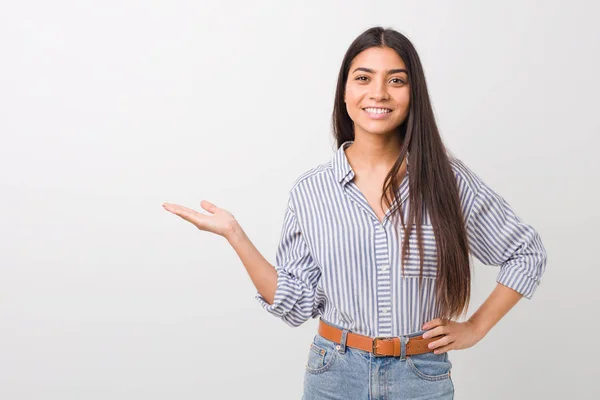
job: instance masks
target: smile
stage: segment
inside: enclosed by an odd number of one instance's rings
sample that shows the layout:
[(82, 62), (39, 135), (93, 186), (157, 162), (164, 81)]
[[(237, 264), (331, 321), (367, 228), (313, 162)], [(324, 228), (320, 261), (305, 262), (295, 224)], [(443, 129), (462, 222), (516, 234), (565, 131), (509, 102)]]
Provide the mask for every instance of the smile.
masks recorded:
[(379, 120), (385, 119), (389, 118), (392, 111), (391, 109), (385, 108), (378, 108), (369, 107), (362, 109), (366, 112), (370, 119)]
[(393, 110), (385, 108), (364, 108), (365, 111), (371, 114), (380, 114), (389, 113)]

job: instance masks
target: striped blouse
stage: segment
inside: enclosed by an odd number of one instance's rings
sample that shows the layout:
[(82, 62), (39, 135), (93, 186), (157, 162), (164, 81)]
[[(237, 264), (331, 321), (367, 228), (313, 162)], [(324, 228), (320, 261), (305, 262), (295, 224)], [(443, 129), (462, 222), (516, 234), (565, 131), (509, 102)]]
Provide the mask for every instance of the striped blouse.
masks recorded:
[[(397, 206), (396, 202), (387, 211), (382, 223), (353, 180), (354, 173), (343, 150), (354, 142), (348, 141), (340, 146), (331, 160), (303, 173), (294, 183), (290, 191), (280, 240), (276, 255), (277, 287), (272, 305), (257, 292), (256, 297), (262, 307), (291, 326), (298, 326), (309, 319), (318, 317), (354, 332), (370, 336), (399, 336), (419, 331), (424, 323), (437, 317), (435, 305), (436, 260), (437, 252), (433, 230), (429, 217), (425, 212), (422, 229), (424, 250), (423, 283), (419, 291), (420, 261), (417, 244), (416, 227), (411, 230), (409, 241), (410, 251), (403, 276), (400, 263), (403, 229), (396, 231), (390, 219)], [(546, 252), (539, 235), (531, 226), (521, 221), (505, 200), (488, 186), (459, 159), (448, 156), (457, 180), (461, 206), (465, 215), (470, 251), (482, 264), (500, 266), (496, 281), (531, 299), (545, 270)], [(408, 171), (399, 188), (400, 205), (406, 221), (408, 215)]]

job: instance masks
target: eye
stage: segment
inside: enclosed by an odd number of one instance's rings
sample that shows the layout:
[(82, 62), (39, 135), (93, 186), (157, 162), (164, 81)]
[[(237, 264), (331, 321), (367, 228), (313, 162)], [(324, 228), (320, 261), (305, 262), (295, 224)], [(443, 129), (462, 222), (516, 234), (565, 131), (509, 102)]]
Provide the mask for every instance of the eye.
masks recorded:
[[(357, 76), (355, 79), (356, 80), (365, 81), (369, 78), (365, 76)], [(365, 79), (362, 79), (363, 78)]]
[(397, 81), (392, 83), (399, 83), (403, 84), (407, 83), (403, 80), (399, 78), (392, 78), (391, 81)]

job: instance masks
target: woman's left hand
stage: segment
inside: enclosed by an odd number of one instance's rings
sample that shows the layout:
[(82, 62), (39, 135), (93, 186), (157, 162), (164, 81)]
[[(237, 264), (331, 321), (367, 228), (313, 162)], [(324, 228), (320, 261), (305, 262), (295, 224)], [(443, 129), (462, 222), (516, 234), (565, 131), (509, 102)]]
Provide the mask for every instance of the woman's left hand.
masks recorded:
[(423, 334), (423, 338), (430, 338), (442, 335), (439, 339), (429, 343), (429, 349), (435, 349), (434, 354), (441, 354), (450, 350), (456, 350), (465, 349), (473, 346), (482, 339), (485, 335), (481, 333), (472, 321), (459, 322), (448, 320), (444, 320), (437, 318), (424, 324), (423, 329), (429, 330)]

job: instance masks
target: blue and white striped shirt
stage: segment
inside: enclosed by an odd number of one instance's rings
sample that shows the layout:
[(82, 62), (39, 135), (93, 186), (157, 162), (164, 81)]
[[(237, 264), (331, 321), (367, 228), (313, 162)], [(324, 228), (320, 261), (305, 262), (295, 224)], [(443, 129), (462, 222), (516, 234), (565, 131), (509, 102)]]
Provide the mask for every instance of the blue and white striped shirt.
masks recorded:
[[(420, 261), (417, 244), (416, 227), (411, 230), (409, 241), (410, 251), (403, 277), (400, 262), (403, 231), (400, 226), (397, 234), (390, 218), (398, 203), (388, 209), (382, 224), (353, 179), (354, 173), (343, 150), (354, 142), (348, 141), (340, 146), (332, 160), (303, 173), (294, 183), (289, 195), (280, 242), (276, 255), (277, 287), (273, 304), (269, 304), (257, 291), (256, 298), (264, 309), (292, 326), (298, 326), (309, 319), (318, 317), (354, 332), (370, 336), (399, 336), (419, 331), (425, 322), (438, 317), (435, 306), (435, 290), (437, 249), (432, 225), (426, 212), (422, 226), (424, 253), (423, 287), (419, 293)], [(461, 161), (450, 155), (450, 162), (457, 180), (461, 205), (466, 219), (470, 253), (484, 264), (500, 266), (497, 282), (515, 290), (530, 300), (546, 268), (546, 251), (537, 232), (529, 225), (522, 222), (505, 200), (488, 186)], [(407, 172), (399, 188), (401, 210), (406, 221), (409, 209)]]

